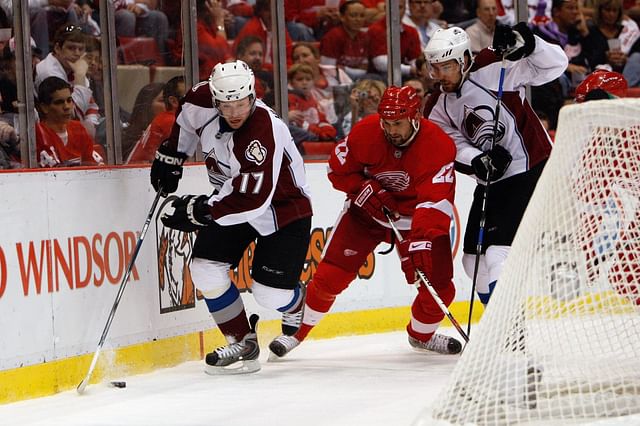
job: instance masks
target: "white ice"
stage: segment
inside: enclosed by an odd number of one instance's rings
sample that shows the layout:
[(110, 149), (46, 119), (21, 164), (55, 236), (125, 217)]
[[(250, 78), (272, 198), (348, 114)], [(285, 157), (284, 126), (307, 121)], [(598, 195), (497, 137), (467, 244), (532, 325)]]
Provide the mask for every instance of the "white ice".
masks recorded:
[[(411, 425), (422, 411), (438, 396), (458, 359), (459, 355), (443, 355), (412, 351), (407, 342), (406, 332), (390, 333), (306, 341), (279, 362), (267, 362), (268, 350), (264, 348), (260, 357), (263, 370), (254, 374), (210, 377), (203, 372), (203, 362), (190, 362), (149, 374), (118, 378), (126, 381), (128, 387), (121, 389), (110, 387), (106, 383), (90, 385), (82, 397), (73, 390), (48, 397), (0, 405), (0, 425), (15, 426), (165, 426), (220, 425), (231, 426), (276, 425), (280, 426), (347, 425)], [(440, 329), (439, 332), (455, 336), (455, 329)]]

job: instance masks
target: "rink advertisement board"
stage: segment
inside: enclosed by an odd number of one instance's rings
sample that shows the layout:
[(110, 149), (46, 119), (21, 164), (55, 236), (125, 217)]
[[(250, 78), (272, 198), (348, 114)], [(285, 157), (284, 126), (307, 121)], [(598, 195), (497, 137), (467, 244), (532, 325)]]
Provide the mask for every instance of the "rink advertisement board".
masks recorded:
[[(3, 230), (0, 239), (0, 371), (93, 353), (155, 194), (149, 184), (149, 169), (142, 167), (42, 171), (0, 173), (0, 185), (3, 198), (0, 209)], [(154, 217), (112, 325), (105, 348), (116, 348), (212, 328), (213, 323), (191, 280), (188, 265), (194, 236), (165, 229), (158, 218)], [(331, 312), (345, 312), (410, 305), (416, 290), (405, 283), (395, 251), (385, 255), (377, 253), (389, 247), (385, 244), (377, 248), (360, 270), (358, 279), (338, 299)], [(301, 279), (307, 281), (312, 277), (333, 225), (343, 206), (344, 194), (333, 190), (326, 176), (326, 163), (306, 164), (314, 211), (312, 237)], [(461, 177), (457, 189), (457, 214), (452, 222), (452, 241), (456, 251), (455, 278), (458, 289), (457, 301), (468, 300), (470, 284), (462, 271), (460, 241), (474, 185), (467, 177)], [(210, 192), (205, 169), (200, 165), (186, 166), (178, 194), (190, 193), (201, 194)], [(250, 286), (251, 247), (238, 267), (230, 276), (242, 290)], [(249, 292), (243, 292), (247, 311), (258, 312), (263, 320), (276, 319), (277, 315), (257, 306)], [(170, 200), (161, 200), (159, 211), (170, 209)]]

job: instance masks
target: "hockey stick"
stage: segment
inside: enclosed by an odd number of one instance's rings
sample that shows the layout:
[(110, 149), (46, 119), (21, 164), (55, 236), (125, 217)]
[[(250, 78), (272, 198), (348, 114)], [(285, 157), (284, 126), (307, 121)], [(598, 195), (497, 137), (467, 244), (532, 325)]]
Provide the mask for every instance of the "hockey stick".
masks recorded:
[[(476, 289), (480, 257), (484, 240), (484, 234), (486, 222), (486, 211), (491, 177), (490, 168), (487, 166), (486, 184), (482, 199), (481, 212), (476, 248), (476, 252), (472, 282), (467, 331), (470, 336), (473, 307)], [(506, 57), (503, 53), (502, 59), (502, 63), (500, 71), (498, 91), (495, 111), (493, 132), (490, 151), (495, 147), (499, 125), (499, 117), (503, 92), (503, 86), (506, 69)]]
[[(445, 304), (440, 297), (437, 292), (424, 273), (420, 269), (416, 268), (415, 270), (419, 278), (415, 285), (418, 289), (421, 285), (426, 288), (441, 310), (447, 317), (460, 334), (467, 344), (469, 340), (468, 336), (458, 322), (453, 316)], [(385, 210), (385, 214), (398, 243), (403, 243), (403, 238), (399, 231), (393, 222), (389, 212)]]
[(162, 195), (162, 188), (159, 188), (157, 192), (148, 215), (144, 224), (125, 274), (121, 282), (114, 302), (110, 312), (91, 363), (86, 375), (77, 387), (77, 393), (83, 394), (88, 384), (98, 359), (100, 353), (107, 336), (109, 330), (124, 291), (127, 282), (137, 257), (160, 198)]

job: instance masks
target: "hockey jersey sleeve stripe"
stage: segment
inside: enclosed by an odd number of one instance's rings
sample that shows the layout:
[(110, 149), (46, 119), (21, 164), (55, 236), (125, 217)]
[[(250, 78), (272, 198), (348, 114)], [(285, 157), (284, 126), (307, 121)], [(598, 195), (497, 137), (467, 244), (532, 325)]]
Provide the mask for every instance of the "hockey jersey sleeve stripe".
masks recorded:
[(435, 209), (440, 211), (449, 217), (452, 217), (454, 213), (453, 205), (448, 200), (444, 199), (437, 202), (426, 202), (420, 203), (416, 205), (416, 209), (422, 208), (427, 209), (432, 208), (430, 209)]

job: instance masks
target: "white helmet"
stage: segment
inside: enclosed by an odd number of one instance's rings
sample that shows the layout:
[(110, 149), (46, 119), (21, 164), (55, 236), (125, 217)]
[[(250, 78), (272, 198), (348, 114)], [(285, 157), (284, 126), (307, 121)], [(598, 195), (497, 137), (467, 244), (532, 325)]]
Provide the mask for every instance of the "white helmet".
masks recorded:
[(250, 67), (243, 61), (239, 60), (234, 62), (224, 63), (218, 63), (213, 69), (209, 78), (209, 85), (214, 101), (232, 101), (244, 99), (249, 96), (256, 97), (255, 88), (255, 79), (254, 74)]
[(439, 63), (454, 59), (458, 61), (462, 70), (464, 70), (465, 60), (465, 52), (468, 52), (471, 60), (473, 57), (470, 46), (470, 41), (469, 37), (465, 31), (458, 27), (451, 27), (447, 29), (439, 29), (435, 32), (424, 50), (424, 55), (429, 63)]

